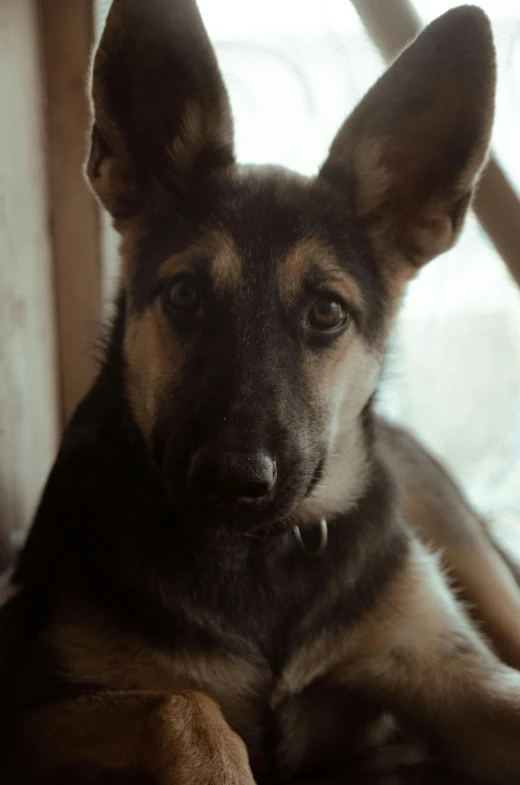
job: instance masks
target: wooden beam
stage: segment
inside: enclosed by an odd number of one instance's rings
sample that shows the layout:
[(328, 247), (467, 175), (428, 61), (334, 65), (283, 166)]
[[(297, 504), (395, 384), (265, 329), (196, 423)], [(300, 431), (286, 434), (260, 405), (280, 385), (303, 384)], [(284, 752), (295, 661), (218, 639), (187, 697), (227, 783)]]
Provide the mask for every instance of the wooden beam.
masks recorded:
[(54, 310), (52, 259), (48, 231), (43, 108), (40, 54), (35, 0), (1, 0), (0, 5), (0, 222), (0, 573), (7, 562), (10, 540), (21, 538), (27, 527), (56, 450), (58, 434), (58, 405), (56, 336)]
[(93, 33), (93, 0), (40, 0), (41, 28), (47, 91), (47, 138), (50, 214), (54, 259), (61, 373), (62, 419), (68, 420), (77, 404), (88, 388), (94, 376), (93, 341), (101, 310), (101, 273), (100, 232), (98, 207), (84, 180), (83, 171), (89, 125), (89, 106), (86, 90), (86, 76), (88, 71)]
[(420, 19), (412, 3), (407, 0), (362, 0), (350, 0), (355, 8), (367, 31), (387, 62), (391, 62), (406, 45), (417, 36), (422, 27)]
[[(508, 268), (514, 280), (520, 285), (520, 199), (494, 156), (491, 156), (487, 166), (482, 175), (473, 205), (476, 216)], [(421, 30), (421, 22), (412, 4), (407, 0), (351, 0), (367, 31), (380, 50), (387, 62), (391, 62), (397, 55)]]
[(506, 264), (512, 277), (520, 287), (520, 200), (512, 185), (495, 158), (491, 157), (482, 175), (473, 204), (473, 208), (483, 228)]

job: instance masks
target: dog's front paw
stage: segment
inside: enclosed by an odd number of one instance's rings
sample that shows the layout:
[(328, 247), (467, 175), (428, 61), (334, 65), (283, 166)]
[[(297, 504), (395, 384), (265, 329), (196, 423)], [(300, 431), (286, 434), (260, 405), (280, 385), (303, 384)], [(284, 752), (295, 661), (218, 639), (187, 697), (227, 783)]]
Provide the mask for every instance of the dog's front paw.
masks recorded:
[(188, 691), (174, 697), (177, 705), (180, 697), (185, 703), (182, 713), (183, 723), (177, 723), (174, 731), (175, 741), (168, 751), (160, 785), (255, 785), (248, 758), (246, 747), (243, 741), (228, 725), (216, 703), (204, 693)]

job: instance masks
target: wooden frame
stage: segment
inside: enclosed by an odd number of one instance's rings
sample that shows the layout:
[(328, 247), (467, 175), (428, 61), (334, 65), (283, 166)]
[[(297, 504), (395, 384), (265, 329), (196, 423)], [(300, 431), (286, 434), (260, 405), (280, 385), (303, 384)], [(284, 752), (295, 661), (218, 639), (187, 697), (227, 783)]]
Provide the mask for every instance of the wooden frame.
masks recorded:
[(101, 270), (98, 208), (83, 179), (82, 168), (86, 152), (89, 112), (85, 86), (93, 34), (93, 0), (0, 0), (0, 99), (3, 109), (0, 115), (0, 182), (0, 367), (0, 574), (14, 542), (23, 538), (57, 447), (59, 433), (94, 376), (93, 338), (101, 310)]
[(58, 335), (61, 372), (61, 401), (62, 421), (67, 421), (92, 380), (95, 372), (93, 345), (101, 311), (102, 283), (99, 210), (82, 174), (87, 147), (90, 117), (86, 86), (94, 28), (93, 0), (40, 0), (40, 15), (47, 97), (47, 144), (50, 215), (54, 260), (58, 322)]

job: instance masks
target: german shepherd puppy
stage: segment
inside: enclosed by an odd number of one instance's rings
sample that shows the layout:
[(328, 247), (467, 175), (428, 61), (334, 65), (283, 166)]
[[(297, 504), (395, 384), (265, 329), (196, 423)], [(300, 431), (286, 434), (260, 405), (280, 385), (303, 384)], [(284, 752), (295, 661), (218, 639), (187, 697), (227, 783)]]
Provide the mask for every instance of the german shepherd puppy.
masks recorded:
[[(225, 87), (195, 3), (190, 0), (114, 0), (95, 60), (92, 85), (94, 120), (87, 176), (121, 236), (122, 283), (100, 373), (67, 429), (15, 578), (24, 588), (10, 609), (23, 642), (12, 677), (12, 769), (14, 781), (32, 784), (246, 785), (292, 781), (313, 770), (325, 771), (387, 739), (394, 716), (460, 773), (499, 785), (520, 784), (520, 674), (506, 664), (520, 664), (519, 593), (512, 573), (444, 471), (407, 436), (376, 420), (372, 408), (390, 328), (406, 283), (422, 265), (449, 248), (457, 238), (487, 151), (493, 116), (495, 65), (489, 22), (479, 9), (467, 6), (452, 10), (428, 27), (380, 79), (342, 126), (318, 175), (310, 180), (276, 167), (239, 167), (234, 160), (232, 120)], [(439, 562), (421, 540), (432, 541), (446, 559), (492, 637), (485, 641), (445, 580)]]

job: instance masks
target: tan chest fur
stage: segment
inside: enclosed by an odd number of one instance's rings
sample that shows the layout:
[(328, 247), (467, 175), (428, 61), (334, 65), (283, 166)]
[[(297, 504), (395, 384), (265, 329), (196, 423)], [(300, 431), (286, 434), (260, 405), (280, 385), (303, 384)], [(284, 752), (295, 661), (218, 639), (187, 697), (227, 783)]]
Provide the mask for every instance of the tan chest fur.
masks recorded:
[(172, 651), (152, 645), (126, 629), (116, 628), (108, 618), (76, 598), (68, 598), (60, 607), (42, 642), (47, 660), (54, 663), (66, 682), (76, 685), (98, 685), (101, 690), (172, 693), (187, 689), (202, 690), (217, 702), (228, 722), (246, 742), (253, 770), (258, 775), (274, 765), (285, 777), (324, 761), (334, 761), (382, 740), (389, 727), (388, 718), (363, 698), (333, 683), (334, 661), (329, 648), (322, 661), (323, 639), (309, 645), (288, 661), (279, 674), (275, 674), (261, 654), (257, 659), (236, 654), (207, 654), (178, 650)]

